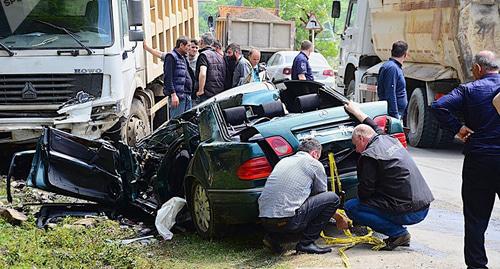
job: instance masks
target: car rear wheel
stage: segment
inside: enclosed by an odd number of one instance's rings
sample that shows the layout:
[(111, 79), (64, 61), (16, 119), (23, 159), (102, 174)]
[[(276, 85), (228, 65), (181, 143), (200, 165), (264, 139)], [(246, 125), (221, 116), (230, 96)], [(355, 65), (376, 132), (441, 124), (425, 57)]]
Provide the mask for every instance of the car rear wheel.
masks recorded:
[(191, 188), (190, 194), (190, 200), (191, 204), (190, 209), (195, 228), (200, 236), (204, 238), (212, 238), (218, 235), (217, 231), (217, 226), (214, 221), (213, 207), (208, 196), (206, 188), (201, 185), (198, 181), (194, 181)]

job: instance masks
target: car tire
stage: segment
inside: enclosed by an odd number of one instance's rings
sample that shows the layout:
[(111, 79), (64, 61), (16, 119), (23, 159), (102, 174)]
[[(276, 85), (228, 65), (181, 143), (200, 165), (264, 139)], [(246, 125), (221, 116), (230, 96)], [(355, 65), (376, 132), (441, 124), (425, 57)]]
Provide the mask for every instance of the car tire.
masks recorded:
[(438, 122), (432, 114), (430, 108), (427, 104), (426, 98), (423, 90), (417, 87), (412, 94), (408, 105), (407, 118), (407, 123), (410, 130), (408, 134), (408, 141), (411, 146), (425, 148), (437, 146), (440, 142), (440, 133), (442, 133), (439, 128)]
[(194, 180), (191, 186), (189, 194), (190, 211), (193, 222), (197, 232), (202, 238), (207, 239), (214, 238), (219, 236), (219, 229), (218, 225), (214, 222), (214, 213), (213, 206), (208, 196), (206, 188), (198, 181)]
[(130, 146), (134, 145), (141, 139), (151, 133), (150, 122), (145, 105), (138, 99), (133, 98), (131, 107), (129, 115), (126, 121), (123, 125), (121, 131), (121, 136), (122, 140)]

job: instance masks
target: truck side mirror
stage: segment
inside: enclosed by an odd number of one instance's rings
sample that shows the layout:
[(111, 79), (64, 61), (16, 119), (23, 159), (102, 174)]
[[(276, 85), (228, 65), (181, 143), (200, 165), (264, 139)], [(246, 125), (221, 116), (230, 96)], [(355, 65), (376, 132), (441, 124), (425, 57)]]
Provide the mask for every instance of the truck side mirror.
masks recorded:
[(134, 29), (129, 29), (129, 40), (133, 42), (142, 41), (144, 40), (144, 31), (137, 27), (143, 26), (143, 4), (141, 0), (128, 0), (128, 20), (129, 28), (131, 27)]
[(340, 1), (333, 1), (332, 4), (332, 8), (331, 17), (336, 19), (339, 18), (340, 18), (341, 6), (341, 5)]

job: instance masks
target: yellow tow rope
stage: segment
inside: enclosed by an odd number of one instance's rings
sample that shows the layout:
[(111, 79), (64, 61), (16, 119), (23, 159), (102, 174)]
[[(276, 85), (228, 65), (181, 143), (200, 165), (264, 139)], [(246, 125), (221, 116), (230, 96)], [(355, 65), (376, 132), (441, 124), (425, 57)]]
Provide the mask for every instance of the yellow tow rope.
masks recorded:
[[(382, 240), (378, 238), (373, 236), (373, 230), (367, 226), (368, 234), (361, 236), (353, 236), (349, 229), (344, 230), (345, 238), (337, 238), (325, 235), (323, 230), (320, 235), (324, 240), (326, 244), (331, 245), (341, 245), (338, 250), (340, 256), (343, 263), (346, 268), (350, 268), (350, 264), (349, 259), (345, 252), (347, 250), (353, 247), (358, 244), (368, 244), (373, 245), (372, 250), (379, 250), (386, 245)], [(335, 182), (337, 182), (339, 193), (343, 190), (340, 188), (342, 188), (340, 179), (336, 165), (333, 152), (328, 154), (331, 179), (331, 183), (332, 191), (335, 192)], [(348, 219), (344, 210), (338, 209), (337, 213)], [(351, 225), (353, 221), (349, 220), (349, 224)]]

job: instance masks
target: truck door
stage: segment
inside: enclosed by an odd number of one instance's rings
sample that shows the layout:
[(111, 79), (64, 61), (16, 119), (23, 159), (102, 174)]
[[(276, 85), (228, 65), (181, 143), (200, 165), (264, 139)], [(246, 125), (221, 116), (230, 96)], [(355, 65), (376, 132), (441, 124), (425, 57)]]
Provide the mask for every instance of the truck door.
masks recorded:
[[(132, 85), (136, 70), (136, 62), (135, 64), (136, 50), (131, 49), (135, 46), (134, 42), (130, 42), (129, 39), (128, 28), (129, 30), (128, 21), (128, 15), (127, 0), (119, 0), (120, 14), (120, 40), (122, 51), (122, 61), (121, 68), (123, 83), (123, 90), (128, 92), (130, 85)], [(125, 97), (126, 96), (134, 93), (133, 92), (129, 93), (124, 93)]]
[(343, 62), (346, 63), (348, 55), (352, 53), (357, 53), (357, 46), (359, 35), (359, 27), (357, 22), (358, 12), (358, 0), (352, 0), (349, 4), (347, 12), (344, 32), (342, 35), (341, 47), (343, 48)]

